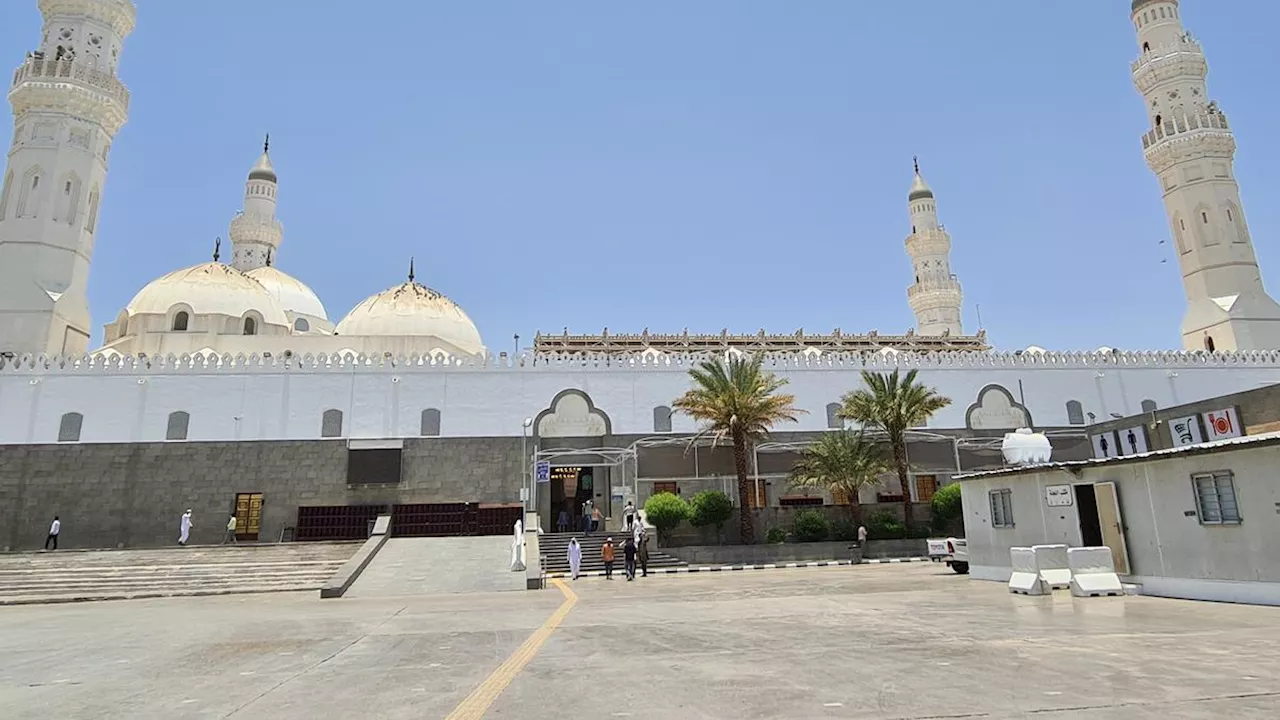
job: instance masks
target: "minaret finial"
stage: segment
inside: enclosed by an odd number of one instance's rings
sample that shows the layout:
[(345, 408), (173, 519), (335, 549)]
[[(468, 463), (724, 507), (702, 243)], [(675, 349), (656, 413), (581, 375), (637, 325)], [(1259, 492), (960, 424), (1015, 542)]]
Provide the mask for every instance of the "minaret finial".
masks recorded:
[(920, 171), (918, 161), (918, 156), (913, 156), (913, 160), (914, 172), (918, 175)]
[(269, 153), (270, 137), (268, 132), (265, 137), (264, 144), (264, 154)]
[(219, 237), (215, 239), (215, 246), (212, 258), (214, 262), (218, 262), (220, 258), (220, 252), (221, 238)]
[(415, 258), (411, 257), (408, 276), (408, 281), (412, 284), (415, 280), (414, 263), (414, 259)]

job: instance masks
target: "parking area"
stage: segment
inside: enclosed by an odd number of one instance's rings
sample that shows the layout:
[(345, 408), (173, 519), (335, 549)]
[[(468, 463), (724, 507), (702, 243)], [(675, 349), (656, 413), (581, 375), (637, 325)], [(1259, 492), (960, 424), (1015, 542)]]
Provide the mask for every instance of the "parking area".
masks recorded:
[[(1280, 609), (1135, 597), (1074, 599), (1062, 591), (1044, 599), (1010, 595), (998, 584), (969, 580), (934, 564), (910, 564), (662, 576), (636, 581), (585, 579), (571, 585), (578, 601), (568, 604), (560, 591), (317, 600), (313, 593), (214, 597), (0, 608), (0, 706), (15, 717), (105, 718), (109, 717), (444, 718), (500, 668), (511, 675), (483, 717), (544, 719), (567, 717), (730, 718), (1274, 718), (1280, 705)], [(566, 603), (572, 607), (525, 663), (503, 664)]]

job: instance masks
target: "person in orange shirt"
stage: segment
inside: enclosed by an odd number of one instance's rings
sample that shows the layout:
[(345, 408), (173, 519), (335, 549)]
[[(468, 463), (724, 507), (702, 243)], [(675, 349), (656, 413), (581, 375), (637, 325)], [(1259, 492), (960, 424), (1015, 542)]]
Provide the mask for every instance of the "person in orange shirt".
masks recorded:
[(613, 566), (615, 558), (615, 546), (614, 548), (612, 537), (608, 537), (601, 548), (601, 554), (605, 567), (605, 575), (606, 579), (612, 579), (612, 574)]

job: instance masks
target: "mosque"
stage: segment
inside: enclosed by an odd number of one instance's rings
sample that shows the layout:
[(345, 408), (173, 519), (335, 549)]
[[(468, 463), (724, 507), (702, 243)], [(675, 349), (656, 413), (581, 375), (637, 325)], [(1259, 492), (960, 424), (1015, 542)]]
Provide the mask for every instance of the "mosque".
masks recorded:
[[(1139, 53), (1130, 70), (1152, 124), (1140, 146), (1161, 187), (1187, 296), (1182, 351), (993, 351), (983, 333), (965, 334), (961, 323), (962, 287), (950, 266), (951, 238), (940, 221), (937, 197), (917, 167), (907, 190), (906, 252), (912, 264), (906, 296), (918, 323), (902, 334), (655, 334), (537, 335), (531, 353), (492, 353), (462, 307), (418, 281), (410, 262), (405, 282), (371, 295), (335, 323), (318, 296), (278, 259), (285, 232), (275, 213), (284, 176), (271, 162), (269, 139), (246, 176), (243, 209), (230, 220), (227, 246), (215, 246), (210, 261), (148, 281), (105, 327), (102, 347), (90, 348), (91, 318), (86, 292), (105, 185), (112, 140), (127, 120), (130, 94), (116, 75), (120, 53), (138, 18), (132, 0), (37, 0), (45, 21), (42, 41), (15, 70), (9, 95), (16, 123), (0, 194), (0, 489), (9, 446), (89, 453), (94, 444), (137, 450), (154, 444), (243, 443), (344, 443), (347, 451), (399, 449), (393, 502), (519, 502), (529, 492), (531, 456), (576, 469), (575, 482), (598, 467), (593, 493), (607, 506), (652, 490), (720, 486), (733, 470), (658, 451), (695, 430), (692, 421), (672, 412), (671, 403), (687, 388), (690, 363), (713, 354), (764, 353), (769, 368), (788, 380), (806, 416), (779, 436), (785, 445), (844, 424), (834, 413), (841, 395), (861, 385), (860, 371), (911, 368), (954, 402), (919, 431), (921, 442), (946, 442), (949, 449), (916, 469), (929, 482), (895, 490), (922, 501), (951, 475), (987, 462), (960, 451), (964, 440), (979, 444), (1018, 427), (1047, 428), (1063, 447), (1088, 447), (1088, 425), (1280, 382), (1280, 306), (1265, 292), (1233, 170), (1235, 143), (1226, 115), (1208, 96), (1205, 54), (1181, 23), (1179, 0), (1133, 0), (1131, 12)], [(304, 489), (286, 497), (284, 523), (309, 502), (342, 506), (357, 502), (364, 483), (345, 475), (321, 498)], [(409, 458), (418, 451), (455, 470), (449, 479), (415, 477)], [(785, 477), (785, 462), (759, 461), (756, 480)], [(759, 497), (767, 505), (786, 500), (784, 482)], [(583, 490), (538, 496), (545, 510)]]

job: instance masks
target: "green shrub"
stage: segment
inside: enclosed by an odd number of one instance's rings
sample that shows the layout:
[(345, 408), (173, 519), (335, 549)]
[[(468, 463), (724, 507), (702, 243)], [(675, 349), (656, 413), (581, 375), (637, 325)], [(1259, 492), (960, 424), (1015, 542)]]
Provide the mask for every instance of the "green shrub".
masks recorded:
[(831, 529), (830, 522), (822, 512), (815, 510), (804, 510), (797, 513), (793, 520), (792, 534), (797, 542), (818, 542), (827, 539)]
[(787, 534), (785, 530), (780, 527), (775, 526), (768, 529), (766, 536), (766, 543), (771, 544), (781, 544), (785, 542)]
[(954, 482), (937, 490), (931, 502), (932, 524), (934, 531), (939, 534), (963, 536), (964, 532), (963, 519), (963, 511), (961, 499), (961, 485)]
[(841, 519), (832, 523), (831, 530), (831, 539), (838, 541), (853, 541), (857, 539), (857, 525), (849, 519)]
[(734, 506), (728, 495), (718, 490), (707, 490), (695, 494), (689, 504), (690, 513), (689, 518), (690, 523), (696, 527), (715, 526), (718, 539), (724, 523), (729, 520)]
[(869, 540), (896, 539), (903, 539), (906, 535), (905, 525), (892, 513), (886, 510), (880, 510), (871, 514), (866, 523)]
[(645, 520), (657, 528), (660, 539), (666, 539), (670, 531), (689, 516), (689, 504), (678, 496), (670, 493), (660, 493), (649, 497), (644, 506)]

